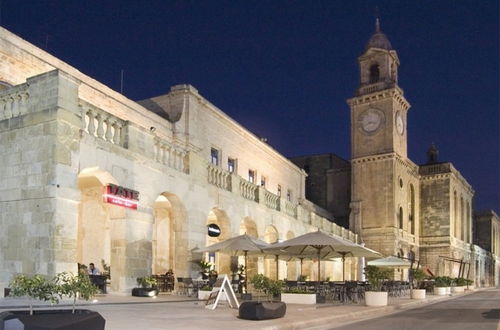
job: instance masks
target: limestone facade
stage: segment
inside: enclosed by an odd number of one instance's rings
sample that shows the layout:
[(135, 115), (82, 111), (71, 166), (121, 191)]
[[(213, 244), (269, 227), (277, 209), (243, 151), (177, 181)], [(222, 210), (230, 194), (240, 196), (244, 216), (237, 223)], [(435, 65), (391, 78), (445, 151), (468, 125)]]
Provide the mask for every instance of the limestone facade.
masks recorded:
[[(203, 257), (192, 252), (196, 248), (246, 232), (270, 242), (287, 239), (319, 228), (353, 241), (359, 240), (356, 234), (334, 223), (332, 214), (305, 199), (305, 172), (233, 120), (204, 98), (190, 85), (174, 86), (168, 94), (139, 102), (132, 101), (4, 29), (0, 28), (0, 125), (0, 282), (6, 283), (17, 273), (52, 275), (62, 271), (77, 271), (77, 263), (100, 265), (102, 259), (111, 266), (111, 291), (126, 293), (134, 286), (136, 277), (163, 272), (171, 268), (178, 277), (198, 277), (198, 270), (191, 262)], [(137, 211), (105, 203), (103, 199), (103, 186), (114, 184), (138, 191), (140, 195)], [(252, 258), (253, 270), (273, 276), (275, 265), (261, 258)], [(297, 264), (280, 262), (280, 278), (298, 276)], [(321, 271), (332, 279), (341, 279), (341, 263), (330, 263)], [(214, 255), (219, 272), (229, 272), (230, 257), (222, 255)], [(207, 236), (208, 223), (216, 223), (221, 229), (221, 236), (215, 239)], [(356, 278), (356, 260), (346, 264), (347, 278)], [(314, 276), (315, 268), (308, 261), (304, 266), (304, 274)]]

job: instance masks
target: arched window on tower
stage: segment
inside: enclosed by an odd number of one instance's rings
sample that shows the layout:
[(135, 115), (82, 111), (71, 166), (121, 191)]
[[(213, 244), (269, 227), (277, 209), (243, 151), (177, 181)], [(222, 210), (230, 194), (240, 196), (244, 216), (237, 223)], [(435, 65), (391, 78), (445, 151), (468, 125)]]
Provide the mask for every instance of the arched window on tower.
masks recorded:
[(403, 229), (403, 209), (400, 205), (398, 213), (398, 225), (399, 229)]
[(378, 64), (374, 64), (370, 66), (370, 83), (375, 83), (379, 81), (380, 75), (379, 65)]
[(409, 194), (408, 198), (409, 202), (408, 209), (408, 218), (409, 224), (408, 222), (410, 233), (414, 235), (415, 233), (415, 195), (414, 188), (412, 184), (410, 184), (409, 187)]

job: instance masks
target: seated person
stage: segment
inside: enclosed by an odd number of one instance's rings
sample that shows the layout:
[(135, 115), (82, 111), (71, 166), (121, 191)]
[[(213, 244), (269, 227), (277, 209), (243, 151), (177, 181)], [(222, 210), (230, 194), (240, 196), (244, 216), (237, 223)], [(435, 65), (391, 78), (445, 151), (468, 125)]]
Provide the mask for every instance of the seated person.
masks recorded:
[(99, 269), (95, 267), (94, 263), (90, 263), (89, 265), (88, 272), (89, 275), (100, 275), (100, 273)]

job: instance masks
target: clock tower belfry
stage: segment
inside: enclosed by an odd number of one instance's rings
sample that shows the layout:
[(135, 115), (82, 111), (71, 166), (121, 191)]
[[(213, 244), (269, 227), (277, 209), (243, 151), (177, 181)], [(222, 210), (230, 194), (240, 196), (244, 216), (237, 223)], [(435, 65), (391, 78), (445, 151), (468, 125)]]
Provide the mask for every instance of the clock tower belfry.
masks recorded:
[(398, 84), (398, 76), (399, 58), (385, 34), (381, 31), (378, 17), (375, 26), (375, 31), (367, 43), (363, 54), (358, 57), (360, 76), (360, 83), (353, 97), (346, 102), (350, 105), (351, 115), (351, 202), (350, 229), (357, 233), (366, 245), (386, 255), (406, 254), (417, 249), (417, 239), (416, 214), (413, 210), (415, 204), (413, 196), (418, 194), (419, 181), (418, 174), (418, 167), (407, 158), (407, 113), (410, 106)]
[(377, 19), (374, 33), (366, 44), (365, 51), (358, 59), (360, 75), (360, 84), (353, 98), (348, 100), (351, 110), (351, 125), (352, 159), (356, 158), (379, 154), (394, 152), (403, 157), (407, 157), (407, 143), (406, 126), (407, 112), (410, 106), (403, 95), (403, 90), (398, 87), (398, 76), (399, 58), (385, 34), (381, 32), (378, 17)]

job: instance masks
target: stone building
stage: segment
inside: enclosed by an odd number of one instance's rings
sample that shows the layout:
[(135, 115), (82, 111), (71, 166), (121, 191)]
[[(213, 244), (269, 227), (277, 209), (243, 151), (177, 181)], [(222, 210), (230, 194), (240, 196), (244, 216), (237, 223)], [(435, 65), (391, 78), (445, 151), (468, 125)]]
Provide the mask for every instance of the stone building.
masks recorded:
[[(166, 94), (136, 103), (6, 30), (0, 28), (0, 283), (4, 285), (17, 273), (52, 275), (62, 271), (76, 272), (78, 263), (107, 263), (111, 268), (111, 291), (128, 293), (138, 276), (163, 273), (172, 268), (176, 277), (198, 277), (198, 270), (192, 262), (202, 257), (191, 252), (196, 248), (244, 233), (272, 242), (288, 239), (320, 228), (353, 241), (358, 239), (356, 234), (334, 223), (332, 214), (305, 199), (305, 172), (206, 100), (195, 88), (189, 85), (175, 86)], [(251, 271), (275, 276), (274, 262), (255, 257), (250, 259)], [(280, 261), (280, 278), (297, 278), (299, 265)], [(341, 263), (327, 262), (323, 276), (341, 280)], [(229, 273), (230, 257), (222, 255), (211, 256), (219, 272)], [(216, 224), (222, 233), (216, 239), (207, 235), (207, 224)], [(355, 259), (347, 264), (347, 278), (356, 278), (357, 267)], [(305, 262), (304, 274), (315, 276), (311, 262)]]
[[(478, 272), (491, 272), (498, 267), (499, 250), (492, 251), (489, 255), (481, 246), (474, 246), (472, 234), (472, 204), (474, 189), (450, 162), (438, 162), (438, 150), (432, 145), (428, 152), (427, 164), (418, 165), (408, 158), (407, 147), (407, 122), (410, 105), (398, 83), (399, 58), (387, 37), (381, 30), (377, 19), (374, 33), (367, 43), (363, 54), (358, 58), (360, 79), (360, 84), (353, 97), (347, 101), (351, 110), (351, 158), (350, 163), (334, 155), (317, 155), (292, 158), (293, 162), (310, 174), (306, 181), (306, 197), (341, 219), (345, 216), (347, 209), (350, 213), (349, 222), (340, 223), (358, 234), (361, 241), (369, 247), (385, 254), (405, 257), (426, 266), (437, 275), (462, 276), (476, 279)], [(493, 236), (494, 231), (475, 232), (500, 245), (498, 236)], [(349, 199), (344, 197), (350, 191)], [(399, 274), (404, 278), (407, 274)]]
[(474, 212), (474, 232), (473, 243), (485, 251), (482, 252), (487, 258), (476, 258), (474, 265), (476, 277), (476, 282), (485, 285), (500, 286), (500, 218), (493, 210)]

